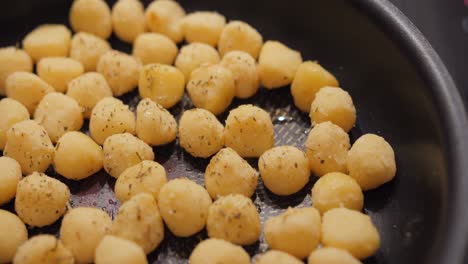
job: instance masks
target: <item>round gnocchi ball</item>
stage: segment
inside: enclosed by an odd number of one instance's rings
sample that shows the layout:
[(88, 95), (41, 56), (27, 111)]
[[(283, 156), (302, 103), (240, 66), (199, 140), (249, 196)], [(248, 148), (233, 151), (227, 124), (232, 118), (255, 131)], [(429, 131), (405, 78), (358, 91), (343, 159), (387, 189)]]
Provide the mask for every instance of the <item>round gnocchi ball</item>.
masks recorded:
[(229, 106), (234, 98), (235, 92), (234, 78), (230, 70), (218, 64), (212, 65), (203, 65), (193, 71), (187, 86), (187, 92), (192, 102), (196, 107), (205, 109), (216, 115), (223, 113)]
[(112, 97), (112, 91), (104, 77), (100, 74), (95, 72), (88, 72), (74, 79), (68, 83), (67, 95), (72, 98), (76, 100), (82, 109), (82, 113), (84, 118), (89, 118), (95, 105), (102, 99), (106, 97)]
[(300, 52), (292, 49), (277, 41), (267, 41), (262, 48), (259, 56), (258, 71), (261, 84), (268, 89), (275, 89), (291, 84), (298, 68), (302, 62), (302, 58)]
[(54, 87), (55, 91), (63, 93), (66, 92), (68, 83), (75, 78), (83, 74), (84, 72), (84, 68), (82, 64), (78, 61), (70, 58), (60, 57), (48, 57), (40, 60), (38, 63), (36, 68), (38, 76), (48, 83), (53, 87)]
[(109, 38), (112, 32), (111, 10), (104, 0), (75, 0), (74, 1), (70, 9), (69, 18), (72, 29), (76, 32), (85, 32), (90, 33), (99, 37), (105, 39)]
[(374, 255), (380, 246), (380, 236), (370, 217), (360, 212), (345, 208), (335, 208), (328, 211), (323, 215), (322, 222), (322, 242), (325, 247), (333, 247), (345, 250), (352, 254), (355, 257), (359, 259), (364, 259), (373, 255)]
[(102, 55), (99, 60), (97, 66), (97, 72), (101, 73), (107, 81), (113, 92), (114, 96), (120, 96), (124, 94), (133, 90), (138, 84), (138, 80), (141, 67), (141, 62), (135, 58), (129, 55), (119, 51), (111, 50)]
[(276, 250), (269, 250), (264, 254), (256, 258), (255, 263), (256, 264), (268, 264), (272, 263), (279, 264), (303, 264), (303, 262), (291, 255), (285, 252), (280, 251)]
[(220, 239), (212, 239), (207, 239), (199, 243), (192, 252), (189, 259), (189, 263), (194, 264), (220, 263), (227, 264), (250, 264), (250, 257), (245, 250), (241, 247), (233, 244), (227, 241)]
[(6, 47), (0, 48), (0, 95), (6, 95), (6, 80), (9, 75), (15, 72), (21, 71), (26, 72), (32, 72), (33, 67), (33, 63), (31, 57), (25, 51), (13, 46)]
[(226, 23), (226, 18), (222, 15), (216, 12), (202, 11), (198, 11), (190, 14), (183, 18), (181, 26), (182, 32), (185, 38), (188, 43), (199, 42), (207, 44), (216, 47), (218, 43), (219, 38), (224, 27)]
[(286, 212), (277, 216), (269, 218), (265, 223), (264, 232), (265, 240), (270, 248), (286, 252), (300, 259), (303, 259), (309, 255), (320, 243), (321, 221), (320, 213), (314, 208), (308, 207), (306, 208), (288, 208)]
[(76, 131), (82, 128), (83, 122), (82, 109), (74, 99), (61, 93), (53, 92), (44, 96), (37, 107), (34, 114), (34, 120), (45, 128), (52, 142), (55, 144), (62, 135), (69, 131)]
[(56, 221), (65, 213), (70, 196), (70, 189), (63, 183), (42, 173), (35, 172), (20, 181), (17, 186), (17, 192), (15, 202), (15, 209), (18, 215), (23, 221), (25, 223), (33, 227), (41, 227), (49, 225)]
[(329, 210), (334, 208), (343, 207), (359, 211), (363, 209), (364, 197), (361, 188), (357, 182), (351, 177), (345, 174), (338, 172), (332, 172), (326, 174), (320, 178), (314, 185), (311, 193), (312, 205), (319, 210), (321, 214), (322, 214)]
[(108, 234), (112, 225), (112, 221), (109, 215), (100, 209), (87, 207), (79, 207), (71, 210), (65, 214), (60, 227), (60, 238), (63, 244), (73, 255), (77, 263), (92, 263), (94, 260), (95, 250), (105, 235)]
[(223, 239), (238, 245), (250, 245), (256, 242), (259, 238), (261, 231), (261, 227), (260, 218), (257, 209), (251, 200), (251, 199), (239, 194), (233, 194), (221, 197), (214, 202), (209, 209), (207, 221), (207, 231), (209, 237), (214, 238)]
[(70, 48), (71, 37), (71, 33), (69, 29), (64, 25), (52, 24), (46, 24), (37, 27), (32, 31), (26, 35), (22, 42), (22, 45), (24, 49), (35, 62), (37, 62), (41, 59), (47, 57), (64, 57), (68, 56)]
[(120, 206), (119, 211), (113, 222), (111, 230), (112, 235), (132, 241), (142, 247), (143, 251), (147, 254), (154, 250), (160, 244), (164, 237), (164, 225), (155, 200), (151, 194), (147, 193), (141, 193), (134, 196)]
[(291, 85), (291, 93), (294, 99), (294, 103), (301, 111), (305, 112), (309, 112), (311, 108), (311, 105), (315, 98), (316, 94), (321, 88), (326, 86), (333, 87), (338, 87), (339, 84), (336, 78), (329, 72), (316, 62), (312, 61), (306, 61), (301, 64), (297, 69), (294, 79)]
[(396, 167), (395, 156), (392, 146), (383, 138), (373, 134), (367, 134), (360, 137), (353, 145), (348, 153), (347, 164), (349, 175), (357, 181), (363, 190), (367, 190), (374, 189), (392, 180), (396, 174)]
[(0, 150), (4, 149), (6, 142), (6, 137), (8, 129), (15, 124), (19, 122), (24, 121), (29, 119), (29, 113), (26, 107), (19, 102), (13, 99), (9, 98), (4, 98), (0, 100), (0, 116), (3, 118), (0, 118)]
[(89, 130), (92, 137), (98, 144), (103, 144), (106, 138), (112, 135), (126, 132), (131, 134), (135, 134), (135, 116), (128, 106), (118, 99), (111, 97), (105, 97), (98, 102), (93, 109), (92, 112), (89, 124)]
[(359, 260), (354, 257), (348, 252), (345, 250), (329, 247), (322, 247), (312, 252), (308, 258), (308, 264), (363, 264)]
[(312, 172), (319, 177), (330, 172), (338, 172), (347, 173), (347, 154), (350, 147), (350, 142), (349, 135), (340, 127), (330, 122), (324, 122), (316, 125), (314, 127), (309, 133), (308, 137), (305, 143), (306, 152)]
[(93, 140), (85, 134), (81, 132), (76, 132), (74, 131), (65, 133), (57, 142), (55, 152), (53, 163), (55, 171), (67, 179), (80, 180), (88, 177), (96, 173), (102, 169), (103, 165), (103, 152), (101, 147)]
[(0, 263), (11, 263), (17, 250), (28, 238), (28, 233), (25, 225), (20, 218), (16, 215), (8, 211), (0, 209), (0, 233), (2, 234), (0, 237)]
[(167, 182), (167, 178), (165, 168), (155, 161), (146, 160), (128, 168), (121, 173), (115, 184), (115, 196), (122, 202), (126, 202), (132, 197), (140, 193), (150, 193), (157, 202), (160, 190)]
[(18, 249), (14, 257), (13, 262), (15, 264), (43, 264), (58, 263), (57, 260), (61, 264), (75, 264), (74, 258), (72, 254), (68, 249), (63, 246), (62, 242), (52, 235), (45, 234), (41, 234), (33, 237), (28, 240), (21, 245)]
[(348, 92), (345, 91), (340, 88), (332, 87), (323, 87), (316, 93), (315, 98), (311, 106), (310, 115), (312, 125), (328, 121), (329, 121), (341, 127), (346, 132), (350, 131), (354, 126), (356, 119), (356, 111), (351, 97)]
[(248, 162), (241, 157), (231, 148), (223, 148), (214, 156), (213, 156), (205, 170), (205, 185), (208, 192), (213, 199), (230, 194), (241, 194), (247, 197), (251, 197), (254, 193), (258, 182), (258, 174), (256, 170), (250, 166)]
[(175, 140), (177, 135), (177, 122), (170, 112), (157, 103), (147, 98), (140, 101), (137, 107), (136, 126), (136, 133), (139, 138), (149, 145), (154, 146), (165, 145)]
[(108, 137), (104, 142), (103, 146), (104, 156), (103, 163), (105, 171), (114, 178), (118, 178), (123, 171), (128, 168), (135, 165), (144, 160), (154, 160), (154, 153), (151, 147), (133, 135), (128, 133), (123, 133), (121, 134), (116, 134)]
[(214, 64), (219, 63), (220, 59), (218, 52), (212, 47), (206, 44), (202, 43), (195, 42), (184, 46), (181, 48), (179, 53), (176, 58), (175, 62), (175, 66), (184, 74), (186, 82), (191, 78), (191, 73), (196, 69), (203, 65), (208, 64)]
[(290, 195), (295, 193), (302, 189), (307, 183), (310, 177), (310, 168), (309, 161), (305, 153), (295, 147), (289, 146), (279, 146), (271, 149), (263, 153), (258, 161), (258, 165), (260, 172), (260, 174), (267, 189), (278, 195)]
[(131, 241), (114, 236), (106, 235), (101, 241), (99, 245), (96, 249), (95, 256), (95, 264), (113, 264), (117, 263), (122, 264), (148, 264), (146, 256), (142, 248), (135, 243)]
[(242, 157), (259, 157), (266, 151), (272, 148), (275, 142), (274, 135), (274, 128), (269, 114), (261, 108), (251, 105), (242, 105), (232, 110), (231, 110), (226, 120), (226, 125), (224, 133), (225, 139), (225, 145), (233, 149)]
[(45, 95), (54, 91), (54, 88), (47, 83), (36, 75), (32, 73), (26, 72), (16, 72), (11, 74), (10, 74), (6, 80), (6, 95), (10, 98), (16, 100), (22, 104), (26, 107), (30, 114), (33, 114), (37, 106), (42, 99)]
[(178, 53), (178, 48), (176, 44), (171, 39), (166, 36), (162, 34), (156, 33), (143, 33), (138, 36), (135, 41), (133, 47), (133, 56), (137, 58), (145, 65), (153, 63), (172, 65)]
[(145, 32), (145, 27), (144, 8), (142, 3), (138, 0), (120, 0), (113, 5), (111, 14), (112, 24), (114, 32), (119, 39), (125, 42), (133, 43), (136, 38), (141, 34)]
[(48, 135), (47, 131), (33, 120), (28, 120), (15, 123), (7, 132), (7, 139), (3, 154), (8, 157), (15, 159), (20, 165), (23, 174), (30, 174), (34, 172), (44, 172), (52, 162), (54, 154), (54, 147)]
[(231, 51), (226, 53), (222, 59), (220, 65), (230, 70), (233, 75), (235, 86), (235, 96), (243, 99), (248, 98), (252, 96), (258, 91), (259, 87), (259, 80), (257, 70), (256, 62), (254, 58), (248, 53), (241, 51)]
[(175, 67), (169, 65), (157, 64), (148, 64), (142, 68), (139, 78), (139, 83), (138, 87), (141, 98), (149, 98), (166, 108), (171, 108), (180, 101), (184, 93), (185, 80), (182, 72)]
[(177, 43), (183, 40), (183, 36), (181, 26), (181, 21), (185, 15), (185, 11), (176, 1), (170, 0), (157, 0), (150, 3), (146, 10), (145, 14), (146, 26), (150, 31), (160, 33), (165, 35)]
[(195, 234), (203, 229), (207, 223), (208, 211), (212, 203), (212, 201), (208, 193), (203, 187), (188, 179), (184, 178), (178, 178), (168, 182), (160, 190), (158, 198), (158, 205), (163, 219), (169, 229), (175, 236), (182, 237), (188, 237)]
[(199, 109), (192, 109), (184, 112), (179, 122), (179, 143), (182, 148), (190, 154), (195, 157), (207, 158), (214, 154), (222, 148), (224, 144), (224, 134), (223, 136), (224, 127), (212, 113), (204, 109), (197, 108)]
[[(17, 161), (11, 158), (4, 156), (0, 157), (0, 171), (2, 172), (0, 175), (0, 206), (10, 201), (15, 197), (18, 183), (22, 178), (21, 167)], [(1, 260), (0, 263), (4, 263)]]
[(218, 48), (219, 52), (222, 57), (230, 51), (237, 50), (243, 51), (249, 53), (253, 58), (257, 59), (263, 44), (263, 39), (260, 33), (254, 28), (250, 25), (242, 21), (231, 21), (224, 27), (219, 38), (218, 44)]
[(111, 50), (111, 46), (107, 41), (96, 36), (92, 34), (84, 32), (78, 32), (73, 36), (71, 40), (70, 51), (70, 58), (74, 59), (82, 63), (86, 72), (95, 71), (98, 62), (101, 56), (107, 52)]

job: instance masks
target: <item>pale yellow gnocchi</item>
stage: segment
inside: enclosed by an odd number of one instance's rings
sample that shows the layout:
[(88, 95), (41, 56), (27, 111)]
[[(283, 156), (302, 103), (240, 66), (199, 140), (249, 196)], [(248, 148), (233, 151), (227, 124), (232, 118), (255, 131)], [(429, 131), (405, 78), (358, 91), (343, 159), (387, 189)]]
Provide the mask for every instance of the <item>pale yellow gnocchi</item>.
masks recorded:
[(51, 85), (58, 92), (65, 93), (67, 89), (67, 86), (70, 81), (84, 73), (84, 68), (82, 64), (78, 61), (70, 58), (60, 57), (48, 57), (40, 60), (37, 65), (36, 69), (38, 76)]
[(230, 51), (237, 50), (243, 51), (249, 53), (253, 58), (257, 59), (263, 44), (263, 38), (259, 32), (254, 28), (250, 25), (245, 22), (241, 21), (231, 21), (224, 27), (219, 38), (218, 45), (218, 49), (221, 56), (223, 56)]
[(0, 100), (0, 116), (3, 118), (0, 118), (0, 150), (4, 149), (6, 142), (6, 137), (8, 129), (15, 124), (22, 121), (29, 119), (29, 113), (26, 107), (19, 102), (13, 99), (9, 98), (4, 98)]
[(359, 260), (354, 257), (348, 252), (346, 250), (330, 247), (322, 247), (312, 252), (308, 258), (308, 264), (363, 264)]
[(17, 161), (11, 158), (4, 156), (0, 157), (0, 171), (2, 172), (0, 175), (0, 206), (10, 201), (15, 197), (17, 189), (17, 184), (22, 178), (21, 167)]
[(241, 247), (224, 240), (211, 238), (203, 241), (198, 244), (192, 252), (189, 258), (189, 263), (194, 264), (220, 263), (227, 264), (250, 264), (250, 257), (245, 250)]
[(105, 235), (109, 233), (112, 225), (112, 221), (109, 215), (100, 209), (88, 207), (77, 207), (66, 213), (62, 221), (60, 229), (60, 239), (65, 247), (72, 253), (77, 263), (92, 263), (94, 260), (95, 250)]
[(164, 237), (164, 225), (155, 200), (151, 194), (147, 193), (141, 193), (134, 196), (120, 206), (119, 211), (113, 222), (111, 230), (111, 234), (134, 242), (140, 246), (146, 254), (147, 254), (154, 250), (160, 244)]
[(165, 145), (175, 140), (177, 135), (177, 123), (172, 114), (160, 105), (154, 102), (150, 99), (147, 98), (140, 101), (137, 107), (136, 128), (136, 135), (147, 144), (154, 146)]
[(143, 33), (138, 36), (135, 40), (133, 47), (133, 56), (139, 59), (144, 65), (154, 63), (172, 65), (178, 53), (178, 48), (176, 44), (168, 37), (162, 34), (158, 33)]
[(8, 157), (15, 159), (20, 165), (23, 174), (30, 174), (34, 172), (44, 172), (52, 162), (54, 155), (54, 147), (46, 130), (41, 126), (32, 120), (28, 120), (15, 123), (7, 132), (7, 139), (3, 154)]
[(117, 37), (123, 41), (130, 43), (133, 43), (136, 38), (141, 34), (145, 32), (145, 27), (144, 8), (142, 3), (138, 0), (120, 0), (113, 5), (111, 15), (113, 30)]
[(85, 32), (90, 33), (99, 37), (105, 39), (109, 38), (112, 32), (111, 10), (105, 1), (101, 0), (74, 0), (74, 1), (70, 9), (69, 18), (71, 26), (75, 32)]
[(11, 74), (18, 71), (28, 72), (32, 72), (33, 67), (33, 63), (31, 58), (28, 53), (23, 50), (13, 46), (6, 47), (0, 48), (0, 95), (6, 95), (6, 78)]
[(175, 67), (169, 65), (157, 64), (149, 64), (144, 66), (140, 72), (138, 89), (141, 97), (144, 98), (149, 98), (166, 108), (171, 108), (180, 101), (184, 93), (185, 79), (183, 73)]
[(84, 67), (85, 71), (95, 71), (98, 62), (101, 56), (111, 49), (110, 45), (107, 41), (96, 36), (92, 34), (84, 32), (78, 32), (73, 36), (71, 40), (70, 51), (70, 58), (74, 59), (81, 62)]
[(55, 237), (51, 235), (46, 234), (43, 234), (32, 237), (21, 245), (18, 249), (13, 260), (13, 264), (48, 264), (52, 263), (69, 264), (74, 264), (75, 262), (73, 255), (67, 248), (65, 248), (61, 241)]
[(23, 222), (33, 227), (41, 227), (49, 225), (58, 220), (65, 212), (67, 208), (67, 204), (71, 196), (69, 188), (63, 183), (42, 173), (35, 172), (30, 175), (25, 177), (18, 183), (15, 204), (15, 210)]
[(216, 47), (220, 36), (223, 29), (226, 23), (226, 18), (222, 15), (216, 12), (203, 11), (199, 11), (190, 14), (183, 18), (181, 26), (182, 32), (185, 38), (188, 43), (198, 42), (205, 43), (214, 47)]
[(241, 105), (235, 109), (231, 110), (226, 120), (226, 126), (224, 134), (225, 138), (225, 145), (233, 149), (242, 157), (259, 157), (266, 151), (272, 148), (275, 142), (274, 135), (274, 128), (269, 114), (261, 108), (251, 105)]
[(118, 178), (123, 171), (128, 168), (135, 165), (144, 160), (154, 160), (154, 153), (151, 147), (133, 135), (128, 133), (123, 133), (121, 134), (116, 134), (108, 137), (104, 142), (103, 147), (104, 155), (103, 164), (105, 171), (113, 177)]
[(162, 218), (169, 229), (175, 236), (182, 237), (188, 237), (193, 235), (202, 230), (206, 224), (208, 215), (208, 211), (212, 203), (212, 201), (208, 193), (203, 187), (192, 181), (185, 178), (178, 178), (170, 181), (161, 188), (158, 198), (158, 204)]
[(163, 34), (167, 36), (177, 43), (183, 40), (183, 35), (181, 27), (181, 21), (185, 16), (185, 11), (176, 1), (170, 0), (156, 0), (151, 3), (147, 8), (145, 12), (146, 27), (151, 31)]
[(98, 172), (103, 166), (103, 150), (93, 139), (81, 132), (72, 131), (74, 132), (67, 132), (57, 141), (53, 163), (55, 171), (66, 178), (74, 180), (80, 180), (88, 177)]
[(210, 195), (213, 199), (230, 194), (241, 194), (247, 197), (251, 197), (254, 193), (258, 182), (258, 174), (256, 170), (250, 166), (248, 162), (241, 157), (231, 148), (223, 148), (214, 156), (213, 156), (205, 170), (205, 186)]
[(291, 255), (287, 253), (281, 251), (275, 250), (269, 250), (264, 254), (260, 256), (255, 259), (255, 264), (269, 264), (273, 263), (278, 264), (303, 264), (303, 262)]
[(175, 62), (175, 66), (184, 74), (186, 82), (191, 78), (191, 73), (196, 69), (201, 66), (205, 64), (214, 64), (219, 63), (220, 59), (218, 52), (212, 47), (206, 44), (202, 43), (195, 42), (184, 46), (181, 48), (179, 53), (176, 58)]
[(185, 111), (179, 121), (179, 143), (182, 148), (190, 154), (195, 157), (207, 158), (214, 154), (222, 148), (224, 144), (224, 134), (223, 136), (224, 127), (212, 113), (204, 109), (197, 108)]
[(221, 197), (214, 202), (209, 209), (207, 221), (207, 231), (209, 237), (214, 238), (223, 239), (238, 245), (250, 245), (256, 242), (259, 238), (261, 231), (261, 227), (260, 218), (257, 209), (251, 199), (239, 194), (233, 194)]
[(52, 24), (46, 24), (37, 27), (32, 31), (26, 35), (22, 42), (23, 48), (36, 63), (41, 59), (47, 57), (64, 57), (68, 56), (70, 48), (71, 37), (71, 33), (69, 29), (64, 25)]
[(2, 234), (0, 237), (0, 263), (11, 263), (17, 250), (28, 238), (28, 233), (25, 225), (20, 218), (16, 215), (8, 211), (0, 209), (0, 234)]
[(95, 264), (113, 264), (117, 263), (122, 264), (148, 264), (146, 256), (142, 248), (135, 243), (129, 240), (123, 239), (115, 236), (107, 235), (101, 241), (95, 252)]
[(45, 128), (52, 142), (55, 144), (62, 135), (69, 131), (76, 131), (82, 128), (83, 122), (82, 109), (74, 99), (61, 93), (53, 92), (44, 96), (37, 107), (34, 114), (34, 120)]
[(258, 91), (259, 87), (259, 80), (256, 63), (255, 59), (247, 52), (239, 51), (231, 51), (226, 53), (222, 59), (220, 64), (224, 67), (230, 70), (233, 76), (235, 85), (235, 96), (242, 99), (248, 98), (252, 96)]

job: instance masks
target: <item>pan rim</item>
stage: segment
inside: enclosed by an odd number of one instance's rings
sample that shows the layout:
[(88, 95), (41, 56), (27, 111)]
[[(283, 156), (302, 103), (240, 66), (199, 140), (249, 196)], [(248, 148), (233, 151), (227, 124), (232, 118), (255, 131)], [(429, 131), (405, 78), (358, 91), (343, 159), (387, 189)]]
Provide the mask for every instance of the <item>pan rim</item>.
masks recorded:
[(468, 247), (468, 208), (465, 203), (468, 199), (468, 178), (465, 174), (468, 170), (468, 159), (465, 151), (468, 147), (468, 116), (459, 91), (445, 65), (431, 45), (419, 30), (397, 7), (387, 0), (353, 0), (354, 4), (390, 36), (397, 46), (403, 51), (410, 61), (418, 70), (434, 98), (435, 105), (439, 113), (443, 127), (443, 136), (447, 137), (445, 141), (447, 145), (444, 150), (447, 163), (448, 173), (447, 186), (443, 203), (445, 215), (441, 216), (441, 227), (434, 248), (438, 250), (439, 254), (433, 255), (430, 263), (464, 263), (467, 259), (465, 252)]

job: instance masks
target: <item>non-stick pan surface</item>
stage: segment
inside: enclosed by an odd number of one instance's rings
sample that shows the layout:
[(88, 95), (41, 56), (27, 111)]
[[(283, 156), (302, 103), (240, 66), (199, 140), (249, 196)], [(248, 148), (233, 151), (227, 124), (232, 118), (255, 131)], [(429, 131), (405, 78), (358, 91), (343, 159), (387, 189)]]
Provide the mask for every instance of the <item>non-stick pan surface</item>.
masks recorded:
[[(231, 19), (245, 20), (259, 30), (266, 40), (279, 40), (300, 51), (305, 59), (317, 60), (338, 77), (342, 87), (350, 92), (356, 106), (358, 115), (357, 126), (350, 132), (353, 143), (363, 133), (376, 133), (386, 138), (395, 149), (398, 171), (395, 180), (376, 190), (365, 193), (365, 212), (369, 214), (377, 226), (382, 238), (382, 246), (376, 255), (364, 263), (462, 263), (466, 246), (468, 210), (462, 203), (467, 200), (467, 178), (462, 176), (467, 169), (465, 150), (467, 146), (467, 121), (464, 109), (451, 79), (437, 56), (416, 29), (390, 4), (383, 0), (361, 0), (345, 1), (333, 0), (243, 1), (190, 0), (181, 2), (187, 11), (204, 10), (216, 10)], [(67, 23), (68, 9), (72, 1), (54, 0), (17, 1), (3, 1), (0, 7), (0, 46), (16, 45), (29, 30), (42, 23)], [(288, 87), (272, 91), (262, 90), (255, 96), (247, 100), (235, 100), (230, 109), (247, 102), (259, 106), (270, 112), (275, 126), (276, 145), (293, 145), (302, 147), (310, 127), (309, 117), (295, 108)], [(114, 179), (103, 171), (83, 181), (73, 182), (56, 175), (51, 168), (47, 173), (69, 184), (72, 192), (72, 206), (99, 206), (113, 216), (117, 213), (119, 203), (113, 193)], [(167, 146), (155, 148), (156, 160), (165, 166), (170, 178), (187, 177), (203, 185), (203, 173), (209, 160), (193, 158), (182, 150), (176, 142)], [(263, 222), (270, 216), (278, 214), (290, 206), (311, 206), (310, 189), (317, 178), (311, 177), (310, 183), (299, 193), (286, 197), (279, 197), (266, 190), (261, 181), (253, 198)], [(164, 241), (155, 252), (149, 255), (150, 263), (185, 263), (192, 250), (207, 235), (204, 231), (190, 238), (175, 238), (167, 229)], [(183, 101), (169, 111), (179, 118), (183, 110), (193, 107), (186, 96)], [(268, 249), (262, 237), (259, 242), (246, 248), (252, 256)], [(30, 230), (30, 235), (41, 233), (57, 233), (60, 225), (59, 221), (50, 227)], [(134, 108), (139, 99), (137, 91), (121, 98)], [(129, 52), (131, 48), (112, 37), (110, 41), (114, 48)], [(218, 118), (224, 123), (227, 112)], [(250, 163), (256, 167), (257, 160), (251, 159)], [(3, 207), (13, 210), (13, 203)]]

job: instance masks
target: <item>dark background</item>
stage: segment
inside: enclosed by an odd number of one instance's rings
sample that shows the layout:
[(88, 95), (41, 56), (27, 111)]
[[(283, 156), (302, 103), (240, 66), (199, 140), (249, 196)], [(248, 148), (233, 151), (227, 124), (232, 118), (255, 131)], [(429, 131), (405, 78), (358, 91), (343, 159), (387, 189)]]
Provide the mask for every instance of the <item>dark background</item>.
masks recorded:
[(413, 22), (430, 42), (444, 62), (461, 92), (463, 98), (466, 106), (468, 106), (468, 6), (464, 5), (464, 0), (389, 0), (393, 3)]

